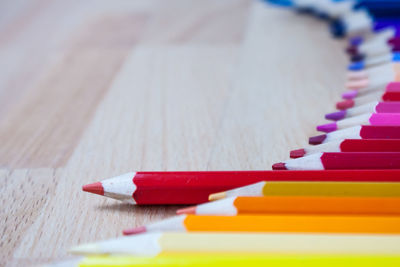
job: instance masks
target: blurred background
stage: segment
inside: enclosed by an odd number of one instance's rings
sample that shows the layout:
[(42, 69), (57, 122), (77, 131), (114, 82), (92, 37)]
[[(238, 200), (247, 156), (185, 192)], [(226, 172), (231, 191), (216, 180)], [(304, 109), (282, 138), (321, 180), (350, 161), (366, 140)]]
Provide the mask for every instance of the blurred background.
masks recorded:
[[(3, 143), (0, 152), (0, 166), (11, 167), (58, 167), (65, 163), (92, 117), (130, 56), (137, 51), (141, 58), (143, 68), (153, 68), (153, 73), (164, 60), (171, 60), (175, 57), (183, 57), (198, 45), (227, 45), (227, 50), (232, 50), (242, 39), (250, 3), (246, 0), (220, 1), (179, 1), (125, 0), (75, 1), (18, 0), (0, 2), (0, 139)], [(153, 84), (129, 84), (127, 91), (146, 91)], [(201, 60), (206, 61), (208, 57), (220, 56), (218, 51), (209, 51), (210, 55), (199, 56)], [(172, 76), (183, 76), (178, 67), (175, 71), (169, 67)], [(131, 99), (133, 105), (147, 100), (139, 98)], [(227, 71), (212, 63), (211, 68), (217, 68), (223, 75)], [(131, 71), (131, 75), (143, 76), (147, 74)], [(185, 50), (176, 49), (184, 45), (188, 45)], [(222, 59), (215, 64), (227, 64)], [(161, 97), (158, 92), (154, 92), (156, 99)], [(197, 70), (193, 69), (191, 74), (196, 76)]]

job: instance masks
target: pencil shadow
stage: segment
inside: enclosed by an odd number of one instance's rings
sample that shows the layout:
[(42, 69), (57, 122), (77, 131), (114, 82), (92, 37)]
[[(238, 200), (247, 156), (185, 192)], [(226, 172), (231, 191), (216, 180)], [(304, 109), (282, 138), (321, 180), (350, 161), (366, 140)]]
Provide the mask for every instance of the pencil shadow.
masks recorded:
[(175, 214), (177, 209), (183, 208), (188, 206), (184, 205), (151, 205), (141, 206), (124, 203), (111, 203), (113, 204), (108, 204), (100, 205), (96, 207), (96, 210), (101, 211), (105, 211), (112, 212), (116, 211), (120, 212), (136, 214), (136, 215), (147, 214), (153, 214), (161, 212), (161, 213), (168, 214)]

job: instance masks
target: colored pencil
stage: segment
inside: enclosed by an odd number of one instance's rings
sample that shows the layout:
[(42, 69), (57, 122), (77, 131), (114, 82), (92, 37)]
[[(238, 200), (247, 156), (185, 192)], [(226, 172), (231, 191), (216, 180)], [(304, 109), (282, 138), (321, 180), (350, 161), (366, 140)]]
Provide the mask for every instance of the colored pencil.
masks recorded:
[(336, 103), (336, 108), (340, 110), (342, 110), (358, 106), (374, 101), (400, 101), (400, 91), (388, 91), (386, 90), (385, 92), (381, 91), (375, 91), (363, 96), (357, 97), (353, 99), (347, 99)]
[(359, 125), (387, 126), (400, 126), (400, 113), (367, 113), (361, 115), (325, 124), (319, 125), (315, 128), (319, 131), (326, 132), (331, 132)]
[(330, 171), (225, 171), (181, 172), (135, 172), (129, 173), (92, 184), (83, 186), (84, 191), (112, 198), (133, 204), (197, 204), (207, 202), (210, 194), (227, 190), (265, 180), (270, 181), (362, 181), (366, 182), (387, 181), (400, 181), (400, 171), (388, 170), (376, 170), (372, 171), (358, 170), (345, 171), (343, 170), (332, 170)]
[(300, 149), (290, 151), (290, 158), (297, 158), (310, 155), (315, 153), (326, 152), (400, 152), (400, 139), (346, 139), (344, 140), (339, 140), (326, 143), (318, 145), (310, 146)]
[(327, 119), (336, 121), (368, 113), (400, 113), (400, 103), (399, 101), (387, 102), (382, 102), (375, 101), (355, 107), (331, 113), (326, 114), (325, 117)]
[[(383, 92), (385, 88), (386, 84), (392, 80), (394, 76), (394, 72), (391, 76), (387, 75), (387, 74), (381, 78), (380, 76), (372, 76), (378, 79), (379, 80), (374, 83), (372, 83), (369, 78), (360, 79), (356, 80), (351, 80), (345, 83), (345, 86), (347, 90), (354, 90), (358, 92), (363, 92), (365, 95), (365, 92), (369, 93), (376, 92), (376, 91)], [(357, 97), (359, 96), (358, 94)]]
[[(346, 100), (347, 99), (354, 99), (362, 97), (376, 93), (380, 92), (382, 94), (386, 92), (386, 89), (381, 87), (371, 88), (373, 87), (367, 87), (369, 88), (361, 89), (350, 89), (343, 93), (342, 94), (342, 99)], [(387, 81), (391, 81), (395, 79), (395, 73), (393, 73), (390, 79), (386, 80), (385, 84)], [(360, 82), (362, 81), (357, 81)]]
[(346, 87), (350, 90), (342, 94), (342, 98), (347, 99), (352, 99), (374, 93), (379, 92), (383, 93), (392, 91), (397, 92), (399, 91), (399, 82), (393, 81), (395, 78), (397, 73), (396, 66), (399, 64), (391, 63), (392, 69), (385, 72), (381, 71), (381, 73), (377, 73), (370, 77), (361, 79), (351, 79), (346, 83)]
[(302, 182), (273, 182), (264, 181), (245, 186), (222, 192), (211, 194), (208, 199), (212, 201), (230, 197), (245, 196), (320, 196), (349, 197), (400, 197), (400, 183), (382, 182)]
[(309, 138), (309, 144), (314, 145), (325, 143), (337, 140), (352, 139), (400, 139), (400, 126), (378, 126), (362, 125), (360, 126), (356, 126), (344, 129), (321, 135), (315, 136)]
[(331, 29), (332, 33), (336, 36), (341, 36), (345, 35), (352, 36), (359, 34), (366, 34), (370, 33), (372, 28), (373, 22), (372, 18), (363, 10), (354, 11), (346, 14), (339, 19), (334, 21), (331, 25)]
[(375, 256), (367, 255), (363, 256), (357, 255), (293, 255), (289, 254), (281, 255), (249, 254), (249, 255), (202, 253), (191, 254), (187, 253), (180, 253), (178, 254), (165, 254), (161, 256), (153, 257), (117, 256), (90, 256), (80, 261), (79, 266), (82, 267), (129, 267), (152, 266), (172, 266), (170, 267), (182, 266), (201, 267), (199, 266), (218, 267), (246, 266), (250, 267), (257, 266), (290, 267), (302, 267), (306, 266), (311, 267), (338, 267), (336, 266), (347, 267), (361, 266), (368, 267), (376, 266), (395, 267), (400, 266), (400, 256)]
[(378, 197), (329, 197), (307, 196), (272, 196), (252, 197), (241, 196), (237, 197), (232, 197), (199, 205), (177, 210), (177, 214), (216, 215), (234, 215), (267, 214), (275, 214), (326, 215), (382, 215), (386, 216), (393, 215), (400, 216), (400, 198)]
[[(370, 93), (379, 91), (380, 92), (384, 92), (384, 91), (389, 83), (392, 82), (395, 76), (395, 72), (393, 68), (391, 71), (387, 71), (376, 74), (367, 78), (359, 79), (353, 80), (355, 79), (350, 79), (349, 81), (345, 83), (345, 87), (350, 90), (356, 90), (360, 92), (366, 92)], [(390, 64), (393, 66), (393, 63)]]
[(400, 216), (363, 216), (359, 215), (353, 216), (348, 215), (344, 216), (332, 215), (328, 216), (320, 215), (258, 215), (223, 216), (213, 215), (180, 215), (147, 225), (124, 230), (124, 235), (130, 235), (148, 232), (173, 231), (176, 232), (252, 232), (275, 233), (331, 233), (354, 234), (400, 234)]
[[(342, 94), (342, 97), (346, 99), (346, 100), (338, 102), (337, 107), (341, 109), (346, 108), (350, 108), (354, 106), (361, 105), (365, 104), (371, 101), (378, 99), (385, 101), (399, 101), (400, 83), (398, 82), (391, 82), (395, 77), (395, 71), (393, 74), (387, 77), (378, 76), (380, 81), (374, 86), (361, 89), (357, 88), (358, 86), (362, 86), (363, 80), (352, 82), (354, 87), (353, 89)], [(387, 84), (384, 87), (380, 84), (382, 83)]]
[(365, 80), (371, 77), (382, 74), (386, 75), (386, 74), (395, 72), (394, 71), (394, 64), (395, 63), (391, 62), (390, 63), (377, 66), (365, 69), (359, 70), (353, 70), (355, 71), (349, 70), (347, 72), (347, 80), (350, 81)]
[(240, 253), (245, 254), (252, 253), (256, 254), (263, 253), (291, 253), (296, 254), (300, 253), (309, 254), (350, 254), (369, 255), (373, 254), (382, 255), (396, 255), (400, 253), (400, 237), (397, 235), (343, 235), (299, 234), (286, 234), (240, 233), (236, 234), (232, 233), (174, 233), (166, 232), (164, 233), (147, 233), (117, 238), (96, 243), (80, 245), (71, 249), (71, 253), (88, 255), (99, 254), (113, 254), (147, 256), (155, 256), (165, 253)]
[(362, 54), (366, 56), (370, 56), (384, 54), (390, 52), (392, 47), (389, 45), (388, 41), (395, 36), (396, 32), (393, 28), (389, 28), (381, 31), (373, 35), (370, 39), (363, 42), (357, 45), (351, 44), (346, 50), (349, 55), (355, 54)]
[(372, 57), (365, 58), (365, 59), (361, 61), (363, 65), (363, 68), (366, 68), (388, 63), (392, 62), (392, 58), (393, 58), (391, 51), (389, 52), (388, 52), (372, 56)]
[(393, 30), (389, 30), (391, 31), (383, 32), (384, 36), (372, 39), (370, 42), (365, 42), (356, 47), (356, 50), (357, 54), (361, 54), (367, 57), (379, 56), (383, 54), (388, 54), (392, 52), (392, 47), (388, 42), (389, 39), (393, 37)]
[(400, 152), (325, 152), (314, 153), (314, 154), (299, 158), (287, 160), (288, 161), (273, 164), (272, 168), (275, 170), (317, 170), (340, 169), (400, 169)]

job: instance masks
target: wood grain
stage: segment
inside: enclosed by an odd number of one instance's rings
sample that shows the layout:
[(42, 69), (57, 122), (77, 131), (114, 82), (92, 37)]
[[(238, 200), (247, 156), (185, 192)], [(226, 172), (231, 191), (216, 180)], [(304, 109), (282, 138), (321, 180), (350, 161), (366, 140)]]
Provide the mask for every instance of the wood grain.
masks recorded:
[(75, 244), (118, 236), (123, 228), (139, 225), (173, 215), (177, 207), (135, 207), (81, 192), (81, 185), (133, 170), (192, 170), (269, 169), (272, 163), (287, 158), (289, 150), (306, 144), (308, 136), (315, 134), (314, 126), (322, 122), (323, 114), (333, 110), (333, 100), (338, 99), (343, 83), (345, 60), (341, 43), (331, 39), (324, 24), (286, 11), (268, 7), (261, 3), (244, 0), (204, 1), (160, 0), (144, 1), (60, 1), (35, 0), (0, 3), (9, 13), (0, 19), (0, 152), (1, 215), (0, 265), (26, 266), (70, 259), (67, 249)]

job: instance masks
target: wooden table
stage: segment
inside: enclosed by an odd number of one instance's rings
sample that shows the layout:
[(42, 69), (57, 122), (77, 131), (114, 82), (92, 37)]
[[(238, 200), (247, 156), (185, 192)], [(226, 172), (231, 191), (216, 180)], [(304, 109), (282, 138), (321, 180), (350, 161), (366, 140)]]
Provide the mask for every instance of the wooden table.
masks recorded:
[(94, 0), (82, 1), (19, 0), (0, 2), (0, 145), (1, 219), (0, 264), (23, 266), (69, 259), (68, 248), (75, 244), (118, 236), (123, 228), (148, 223), (174, 214), (177, 207), (135, 207), (82, 192), (81, 185), (134, 170), (215, 170), (270, 169), (271, 164), (288, 158), (288, 150), (306, 146), (308, 137), (315, 134), (314, 126), (324, 121), (323, 114), (334, 110), (334, 104), (343, 89), (346, 60), (341, 42), (332, 40), (324, 23), (284, 10), (268, 7), (262, 3), (243, 0), (161, 1)]

